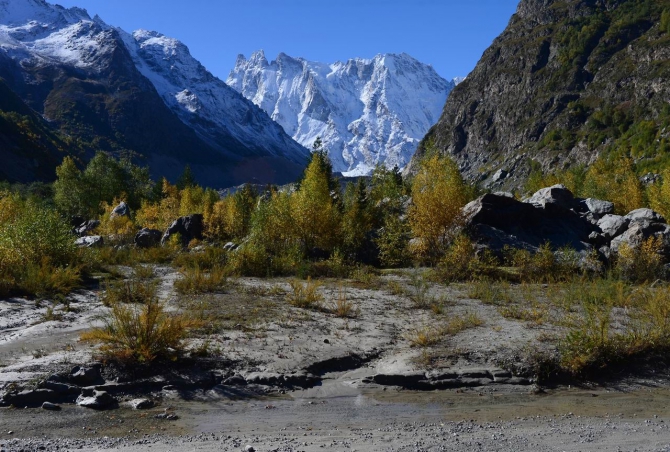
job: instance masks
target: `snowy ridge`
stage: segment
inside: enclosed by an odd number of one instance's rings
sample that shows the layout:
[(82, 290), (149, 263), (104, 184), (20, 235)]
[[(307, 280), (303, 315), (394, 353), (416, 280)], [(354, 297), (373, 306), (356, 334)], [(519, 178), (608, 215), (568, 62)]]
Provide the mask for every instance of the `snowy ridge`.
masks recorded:
[(77, 67), (94, 74), (113, 62), (112, 52), (125, 46), (139, 72), (151, 82), (167, 106), (186, 124), (195, 130), (204, 141), (225, 154), (237, 152), (236, 141), (246, 146), (248, 154), (239, 157), (267, 156), (284, 157), (296, 163), (304, 164), (309, 152), (293, 140), (259, 108), (210, 73), (195, 59), (191, 56), (187, 47), (179, 41), (151, 31), (139, 30), (131, 34), (107, 25), (97, 16), (92, 19), (85, 10), (78, 8), (66, 9), (60, 6), (48, 4), (43, 0), (0, 0), (0, 51), (22, 64), (45, 66), (55, 64)]
[(254, 53), (248, 60), (242, 55), (238, 56), (236, 63), (227, 80), (228, 84), (268, 113), (276, 121), (298, 142), (309, 148), (317, 137), (321, 137), (329, 153), (334, 169), (350, 176), (369, 174), (377, 164), (402, 168), (407, 164), (427, 131), (439, 118), (448, 95), (455, 85), (439, 76), (431, 66), (423, 64), (406, 54), (392, 54), (378, 55), (372, 59), (357, 59), (331, 64), (312, 62), (280, 53), (274, 61), (268, 62), (263, 51)]

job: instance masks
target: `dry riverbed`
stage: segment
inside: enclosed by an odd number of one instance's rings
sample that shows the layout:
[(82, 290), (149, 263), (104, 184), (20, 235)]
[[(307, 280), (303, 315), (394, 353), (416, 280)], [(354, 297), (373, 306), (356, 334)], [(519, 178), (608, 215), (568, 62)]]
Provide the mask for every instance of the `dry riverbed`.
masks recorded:
[[(286, 300), (293, 290), (288, 279), (234, 278), (218, 293), (190, 296), (177, 295), (172, 284), (181, 276), (170, 267), (154, 267), (153, 272), (161, 297), (171, 309), (206, 313), (209, 325), (192, 340), (191, 349), (201, 357), (151, 375), (137, 376), (143, 384), (103, 368), (102, 380), (93, 385), (112, 394), (118, 403), (113, 410), (94, 411), (65, 402), (59, 411), (14, 407), (0, 408), (0, 449), (8, 450), (121, 448), (127, 450), (243, 450), (247, 444), (259, 450), (618, 450), (666, 450), (670, 440), (666, 424), (670, 419), (667, 372), (619, 378), (603, 386), (543, 389), (534, 384), (527, 360), (535, 354), (552, 352), (572, 313), (546, 285), (440, 285), (429, 282), (416, 270), (361, 276), (354, 280), (319, 280), (322, 299), (314, 310), (290, 306)], [(35, 387), (55, 372), (67, 375), (74, 366), (92, 366), (99, 360), (95, 347), (78, 341), (80, 333), (100, 322), (98, 316), (107, 314), (97, 291), (82, 290), (60, 303), (14, 299), (0, 301), (0, 394)], [(155, 406), (147, 410), (133, 410), (124, 403), (138, 396), (149, 398)], [(338, 301), (350, 305), (349, 317), (336, 316)], [(132, 274), (132, 269), (118, 268), (119, 273)]]

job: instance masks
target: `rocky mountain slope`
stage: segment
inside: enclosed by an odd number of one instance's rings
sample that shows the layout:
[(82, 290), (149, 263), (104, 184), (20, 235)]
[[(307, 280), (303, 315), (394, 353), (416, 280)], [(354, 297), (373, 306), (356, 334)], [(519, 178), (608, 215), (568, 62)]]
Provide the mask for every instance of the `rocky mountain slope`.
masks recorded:
[(97, 150), (142, 154), (155, 175), (176, 178), (188, 163), (201, 183), (217, 187), (224, 187), (247, 181), (284, 183), (300, 176), (309, 152), (293, 140), (261, 110), (208, 72), (181, 43), (154, 32), (140, 31), (130, 34), (107, 25), (98, 17), (90, 18), (84, 10), (51, 5), (42, 0), (0, 0), (0, 74), (9, 89), (15, 93), (36, 113), (44, 118), (56, 132), (71, 137), (84, 160)]
[[(492, 187), (519, 187), (531, 170), (554, 171), (577, 164), (589, 164), (600, 154), (631, 153), (640, 173), (667, 165), (670, 148), (666, 127), (670, 124), (670, 86), (667, 82), (670, 73), (670, 0), (522, 0), (506, 29), (485, 52), (474, 70), (450, 95), (439, 122), (430, 130), (417, 152), (417, 160), (432, 146), (455, 157), (466, 177)], [(415, 168), (416, 158), (410, 166), (409, 173)]]
[(389, 167), (404, 167), (415, 151), (420, 140), (439, 117), (446, 98), (455, 84), (440, 77), (431, 66), (423, 64), (406, 54), (377, 55), (374, 59), (353, 59), (344, 63), (322, 64), (280, 53), (274, 61), (268, 62), (262, 50), (247, 59), (240, 55), (227, 80), (228, 84), (264, 110), (299, 143), (310, 148), (317, 137), (321, 137), (333, 163), (334, 170), (352, 176), (369, 174), (376, 165), (382, 163)]

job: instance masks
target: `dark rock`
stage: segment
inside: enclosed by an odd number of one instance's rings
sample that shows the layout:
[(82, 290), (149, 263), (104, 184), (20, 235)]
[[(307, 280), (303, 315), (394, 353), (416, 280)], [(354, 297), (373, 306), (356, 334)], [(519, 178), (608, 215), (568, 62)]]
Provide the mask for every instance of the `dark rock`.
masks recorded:
[(610, 214), (607, 214), (598, 221), (598, 226), (601, 230), (604, 237), (611, 239), (618, 236), (625, 232), (628, 227), (630, 223), (630, 220), (624, 217)]
[(75, 230), (86, 222), (85, 218), (81, 216), (75, 215), (70, 218), (70, 226)]
[(154, 402), (149, 399), (144, 398), (140, 398), (138, 399), (134, 399), (129, 402), (129, 404), (133, 409), (138, 410), (148, 409), (153, 407), (154, 406)]
[(55, 391), (48, 389), (37, 389), (33, 390), (25, 390), (20, 392), (8, 393), (4, 395), (3, 400), (6, 404), (11, 404), (17, 407), (22, 407), (26, 406), (31, 407), (39, 407), (45, 402), (50, 402), (54, 403), (60, 401), (60, 395)]
[(130, 209), (126, 203), (122, 201), (119, 205), (114, 208), (110, 215), (111, 218), (123, 216), (130, 216)]
[(192, 239), (202, 240), (203, 236), (203, 215), (201, 214), (188, 215), (190, 216), (181, 217), (174, 221), (166, 230), (161, 240), (161, 244), (165, 244), (172, 236), (179, 234), (181, 239), (182, 246), (187, 246)]
[(506, 245), (517, 248), (535, 250), (547, 242), (556, 249), (567, 246), (579, 251), (588, 251), (591, 246), (587, 244), (590, 234), (597, 229), (578, 214), (566, 207), (574, 204), (574, 199), (569, 191), (560, 185), (538, 191), (528, 202), (521, 202), (509, 197), (492, 194), (487, 194), (470, 203), (463, 208), (465, 229), (476, 242), (494, 251), (500, 251)]
[(423, 372), (404, 372), (406, 373), (390, 374), (383, 373), (374, 375), (372, 378), (375, 383), (382, 385), (400, 386), (409, 388), (418, 386), (420, 381), (426, 380), (426, 374)]
[(162, 234), (159, 230), (147, 228), (143, 228), (135, 235), (134, 242), (135, 246), (139, 248), (148, 248), (156, 246), (160, 244), (162, 236)]
[(59, 394), (70, 395), (77, 395), (81, 393), (81, 388), (77, 386), (65, 383), (63, 383), (47, 380), (42, 384), (44, 388), (52, 390)]
[(75, 240), (75, 245), (82, 248), (86, 247), (88, 248), (101, 247), (104, 243), (103, 237), (99, 236), (85, 236), (79, 238)]
[(86, 408), (97, 409), (103, 409), (108, 408), (116, 404), (117, 402), (115, 398), (107, 392), (103, 391), (93, 390), (91, 395), (85, 395), (90, 393), (83, 391), (81, 395), (77, 398), (76, 403), (78, 405)]
[(600, 200), (592, 198), (587, 198), (584, 202), (589, 211), (594, 214), (598, 217), (601, 217), (605, 215), (614, 213), (614, 205), (612, 202)]
[(84, 367), (80, 366), (75, 366), (71, 371), (69, 376), (69, 380), (74, 383), (80, 386), (88, 386), (99, 383), (103, 382), (100, 372), (99, 366)]
[(242, 376), (238, 375), (234, 375), (234, 376), (229, 377), (223, 381), (224, 386), (225, 385), (234, 386), (243, 386), (247, 384), (246, 380)]
[(61, 409), (62, 408), (58, 405), (50, 402), (45, 402), (42, 404), (42, 408), (46, 410), (53, 411), (60, 411)]

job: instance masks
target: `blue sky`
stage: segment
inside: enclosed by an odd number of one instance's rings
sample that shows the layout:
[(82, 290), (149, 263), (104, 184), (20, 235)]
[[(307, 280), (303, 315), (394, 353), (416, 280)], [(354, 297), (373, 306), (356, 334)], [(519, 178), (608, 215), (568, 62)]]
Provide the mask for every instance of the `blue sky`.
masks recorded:
[(155, 30), (184, 42), (190, 50), (212, 73), (225, 80), (239, 53), (249, 56), (254, 50), (263, 49), (270, 61), (281, 51), (293, 56), (326, 63), (357, 57), (370, 58), (379, 53), (406, 53), (434, 67), (440, 75), (448, 79), (465, 75), (472, 70), (484, 51), (505, 27), (516, 8), (519, 0), (235, 0), (47, 0), (67, 7), (77, 6), (87, 9), (90, 15), (98, 14), (109, 24), (130, 31), (140, 28)]

